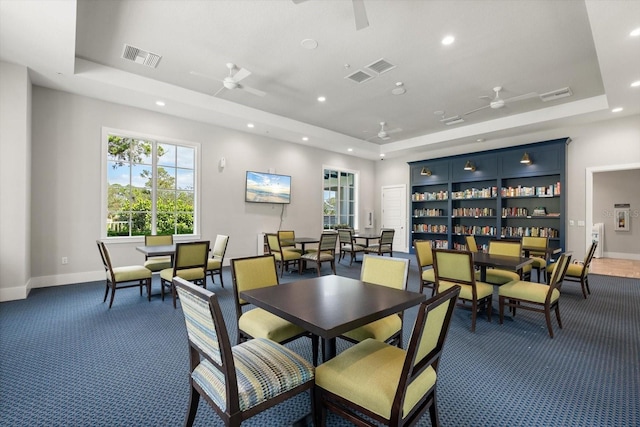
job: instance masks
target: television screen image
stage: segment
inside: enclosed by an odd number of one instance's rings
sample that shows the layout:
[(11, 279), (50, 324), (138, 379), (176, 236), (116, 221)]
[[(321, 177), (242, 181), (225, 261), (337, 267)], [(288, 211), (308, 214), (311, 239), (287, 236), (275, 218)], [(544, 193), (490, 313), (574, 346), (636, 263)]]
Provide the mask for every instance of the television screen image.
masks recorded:
[(246, 202), (289, 204), (291, 197), (291, 177), (286, 175), (280, 175), (276, 174), (247, 171), (246, 176), (246, 187), (245, 198)]

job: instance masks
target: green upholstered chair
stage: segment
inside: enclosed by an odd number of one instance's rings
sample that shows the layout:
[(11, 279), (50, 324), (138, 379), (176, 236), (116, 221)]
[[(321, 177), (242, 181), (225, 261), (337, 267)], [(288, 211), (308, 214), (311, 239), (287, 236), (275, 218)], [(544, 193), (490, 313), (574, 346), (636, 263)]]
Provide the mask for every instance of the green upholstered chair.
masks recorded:
[(468, 251), (458, 251), (442, 249), (433, 249), (433, 257), (436, 281), (436, 291), (440, 293), (456, 285), (461, 287), (458, 302), (459, 307), (471, 308), (471, 331), (475, 333), (476, 319), (478, 311), (484, 310), (486, 312), (488, 321), (491, 321), (493, 286), (490, 284), (482, 282), (476, 280), (472, 253)]
[(138, 265), (115, 267), (112, 266), (110, 254), (108, 249), (104, 242), (98, 240), (96, 241), (101, 257), (106, 275), (106, 287), (103, 302), (105, 302), (111, 288), (111, 294), (109, 308), (111, 308), (114, 300), (116, 289), (135, 287), (140, 287), (140, 295), (142, 295), (142, 288), (146, 287), (147, 291), (148, 301), (150, 301), (151, 291), (151, 279), (152, 275), (151, 271), (143, 266)]
[(436, 392), (439, 362), (460, 287), (455, 286), (422, 303), (419, 307), (409, 343), (406, 350), (372, 339), (368, 339), (349, 348), (316, 368), (314, 395), (316, 414), (315, 426), (325, 426), (327, 409), (359, 426), (404, 426), (415, 425), (428, 409), (432, 426), (439, 426)]
[(548, 285), (529, 281), (514, 281), (504, 285), (499, 288), (499, 298), (500, 324), (503, 324), (504, 312), (504, 305), (509, 306), (514, 317), (517, 309), (522, 309), (544, 313), (549, 334), (552, 339), (554, 336), (551, 321), (551, 310), (554, 309), (559, 327), (562, 328), (562, 324), (559, 309), (560, 287), (570, 261), (571, 255), (561, 254)]
[(432, 289), (432, 297), (435, 293), (435, 270), (433, 269), (433, 265), (432, 242), (429, 240), (415, 240), (414, 245), (416, 256), (419, 272), (420, 287), (419, 288), (422, 294), (424, 287)]
[(542, 237), (524, 236), (522, 239), (522, 246), (539, 249), (540, 250), (531, 249), (529, 252), (529, 257), (533, 259), (533, 263), (531, 264), (532, 270), (536, 270), (536, 275), (538, 282), (542, 282), (546, 275), (546, 269), (548, 262), (548, 256), (546, 251), (548, 247), (548, 237)]
[(301, 257), (301, 251), (288, 250), (283, 248), (278, 234), (270, 233), (267, 236), (267, 241), (270, 254), (274, 255), (276, 261), (280, 267), (281, 272), (280, 276), (282, 277), (285, 269), (287, 269), (291, 264), (298, 265), (298, 270), (300, 274), (302, 271), (302, 265), (300, 261)]
[[(406, 290), (408, 277), (409, 265), (409, 259), (366, 255), (363, 258), (360, 280), (365, 282), (389, 287), (399, 289)], [(402, 347), (403, 313), (401, 312), (375, 321), (350, 331), (342, 335), (341, 338), (356, 343), (363, 341), (368, 338), (397, 345), (398, 347)]]
[(320, 238), (317, 250), (308, 252), (302, 255), (301, 260), (303, 264), (302, 269), (306, 268), (307, 261), (314, 263), (317, 270), (317, 275), (320, 276), (321, 263), (325, 262), (329, 262), (331, 266), (333, 274), (336, 275), (335, 262), (335, 253), (338, 234), (334, 232), (322, 233)]
[(229, 236), (223, 235), (217, 235), (212, 252), (212, 257), (208, 259), (207, 263), (206, 274), (210, 276), (213, 284), (214, 282), (214, 275), (219, 275), (221, 284), (221, 287), (224, 287), (222, 272), (222, 267), (226, 250), (228, 243)]
[(467, 235), (466, 237), (465, 235), (466, 246), (467, 244), (468, 251), (475, 253), (479, 252), (478, 251), (477, 242), (476, 244), (475, 236), (471, 235)]
[(162, 301), (164, 301), (165, 287), (170, 289), (174, 308), (176, 308), (176, 301), (177, 297), (176, 290), (173, 284), (173, 277), (179, 277), (202, 286), (206, 288), (206, 268), (210, 242), (208, 241), (196, 241), (190, 242), (177, 243), (173, 267), (165, 269), (160, 272), (161, 286), (161, 295)]
[(295, 232), (292, 230), (281, 230), (277, 232), (280, 242), (283, 249), (291, 251), (298, 252), (302, 255), (302, 250), (296, 247), (295, 238)]
[[(145, 257), (145, 261), (144, 266), (153, 272), (158, 272), (164, 269), (172, 267), (172, 256), (156, 256), (154, 257)], [(173, 235), (145, 235), (145, 246), (158, 246), (173, 245)]]
[[(575, 260), (573, 263), (569, 264), (564, 277), (564, 281), (579, 282), (581, 285), (583, 296), (586, 300), (588, 294), (590, 294), (588, 276), (590, 264), (594, 256), (597, 245), (597, 242), (593, 242), (590, 247), (583, 261)], [(551, 263), (547, 268), (547, 283), (549, 283), (551, 276), (555, 269), (556, 263)]]
[(380, 255), (388, 254), (393, 258), (393, 242), (395, 231), (394, 229), (382, 229), (380, 237), (377, 243), (372, 244), (366, 247), (364, 250), (367, 253), (375, 254)]
[(356, 257), (357, 253), (364, 252), (365, 247), (361, 245), (356, 244), (355, 240), (353, 237), (353, 233), (351, 229), (338, 229), (340, 251), (339, 262), (348, 252), (351, 256), (349, 265), (351, 266), (353, 262)]
[(231, 259), (232, 276), (235, 290), (234, 295), (235, 308), (238, 328), (237, 339), (237, 344), (253, 338), (265, 338), (283, 344), (302, 337), (310, 337), (312, 341), (312, 350), (314, 365), (317, 361), (319, 338), (309, 333), (304, 329), (278, 316), (260, 308), (252, 307), (250, 303), (240, 298), (240, 293), (249, 290), (275, 286), (279, 284), (275, 258), (271, 255), (261, 255), (257, 256)]
[(314, 368), (306, 360), (287, 348), (271, 340), (260, 338), (247, 341), (235, 346), (231, 345), (221, 309), (216, 295), (177, 277), (174, 286), (179, 294), (187, 332), (189, 348), (189, 372), (190, 396), (184, 426), (193, 426), (201, 395), (223, 421), (225, 426), (240, 426), (243, 421), (302, 392), (312, 389), (314, 382)]
[[(486, 271), (486, 282), (495, 285), (502, 285), (514, 280), (519, 280), (522, 278), (530, 278), (531, 269), (531, 265), (528, 265), (523, 268), (522, 273), (510, 270), (495, 268), (488, 268)], [(522, 257), (521, 242), (514, 240), (492, 240), (489, 242), (488, 253), (492, 254), (518, 257)], [(477, 272), (477, 278), (480, 279), (480, 272)]]

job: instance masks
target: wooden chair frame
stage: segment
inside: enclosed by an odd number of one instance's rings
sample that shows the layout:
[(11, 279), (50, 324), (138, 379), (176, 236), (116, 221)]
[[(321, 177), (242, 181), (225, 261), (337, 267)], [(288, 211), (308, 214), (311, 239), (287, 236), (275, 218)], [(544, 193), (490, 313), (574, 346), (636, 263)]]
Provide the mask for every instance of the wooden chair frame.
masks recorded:
[[(276, 261), (280, 266), (280, 277), (283, 277), (284, 270), (289, 268), (290, 264), (298, 265), (298, 273), (302, 274), (301, 254), (299, 251), (287, 250), (283, 248), (278, 233), (269, 233), (266, 235), (267, 239), (267, 244), (269, 249), (269, 253), (275, 256)], [(286, 257), (285, 252), (292, 254), (297, 254), (291, 259), (285, 259)]]
[[(320, 276), (321, 264), (324, 262), (329, 262), (331, 266), (333, 274), (336, 275), (335, 259), (336, 245), (338, 237), (338, 234), (334, 232), (322, 233), (319, 242), (317, 251), (310, 252), (301, 256), (302, 267), (301, 265), (302, 270), (306, 269), (307, 263), (308, 261), (314, 263), (317, 270), (317, 275)], [(330, 254), (331, 258), (322, 259), (321, 253)]]
[[(193, 283), (200, 285), (206, 288), (206, 272), (210, 241), (194, 241), (192, 242), (181, 242), (176, 244), (176, 248), (173, 265), (173, 270), (172, 277), (179, 276), (180, 269), (181, 270), (201, 268), (203, 273), (202, 278), (194, 280)], [(203, 250), (202, 259), (196, 263), (183, 263), (182, 255), (181, 252), (193, 246), (200, 246), (198, 245), (204, 246)], [(174, 310), (177, 307), (177, 295), (173, 280), (169, 281), (161, 277), (161, 298), (164, 302), (165, 291), (165, 287), (170, 288)]]
[[(225, 235), (217, 235), (216, 240), (214, 244), (214, 251), (212, 259), (219, 258), (220, 264), (220, 268), (214, 268), (206, 270), (206, 274), (210, 276), (213, 284), (215, 284), (214, 279), (214, 275), (218, 275), (220, 277), (221, 287), (224, 288), (222, 269), (225, 255), (228, 244), (229, 236)], [(216, 249), (218, 245), (219, 239), (224, 239), (224, 245), (220, 252), (216, 253)], [(207, 264), (209, 261), (207, 259)]]
[[(382, 229), (381, 232), (378, 244), (370, 245), (363, 250), (367, 253), (371, 253), (376, 254), (382, 256), (387, 253), (393, 258), (393, 242), (395, 233), (395, 229)], [(388, 247), (388, 252), (383, 249)]]
[(358, 245), (353, 237), (353, 231), (350, 229), (338, 229), (340, 251), (339, 258), (338, 262), (340, 262), (344, 255), (346, 257), (346, 253), (350, 253), (351, 257), (349, 266), (351, 266), (356, 257), (358, 252), (364, 252), (364, 246)]
[[(592, 242), (592, 243), (583, 262), (576, 262), (582, 264), (582, 267), (580, 276), (573, 276), (565, 274), (564, 281), (578, 282), (581, 284), (581, 288), (584, 299), (586, 299), (588, 294), (590, 295), (590, 291), (588, 279), (588, 271), (596, 250), (597, 246), (597, 242)], [(550, 283), (551, 273), (547, 271), (547, 283)]]
[(435, 276), (433, 281), (424, 280), (423, 275), (424, 271), (429, 267), (433, 268), (433, 244), (431, 240), (415, 240), (414, 243), (415, 253), (418, 266), (418, 276), (420, 293), (423, 293), (424, 288), (428, 288), (432, 290), (431, 296), (435, 295), (436, 289)]
[(548, 247), (549, 241), (549, 237), (523, 236), (522, 241), (522, 246), (529, 246), (524, 243), (528, 241), (539, 242), (544, 242), (544, 245), (538, 245), (542, 252), (538, 252), (532, 249), (529, 253), (530, 258), (541, 258), (545, 260), (545, 267), (538, 267), (535, 261), (532, 265), (532, 270), (536, 270), (536, 277), (538, 282), (542, 282), (543, 278), (546, 278), (546, 266), (549, 260), (549, 256), (546, 250)]

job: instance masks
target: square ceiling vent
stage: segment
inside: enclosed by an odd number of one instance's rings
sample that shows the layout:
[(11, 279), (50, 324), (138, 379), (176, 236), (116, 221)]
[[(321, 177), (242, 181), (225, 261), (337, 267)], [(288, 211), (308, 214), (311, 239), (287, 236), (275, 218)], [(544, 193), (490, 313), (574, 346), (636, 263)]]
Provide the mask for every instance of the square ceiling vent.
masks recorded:
[(386, 60), (384, 59), (380, 59), (366, 66), (366, 68), (378, 74), (382, 74), (392, 69), (396, 68), (396, 65), (392, 64)]
[(355, 82), (359, 84), (363, 83), (373, 78), (374, 78), (374, 76), (365, 72), (361, 70), (359, 70), (355, 72), (345, 77), (345, 78)]
[(540, 99), (544, 102), (552, 101), (558, 99), (571, 96), (572, 92), (570, 88), (566, 87), (561, 89), (556, 90), (542, 94), (539, 95)]
[(157, 68), (158, 65), (162, 57), (160, 55), (150, 52), (141, 49), (127, 44), (125, 44), (123, 49), (122, 58), (151, 68)]

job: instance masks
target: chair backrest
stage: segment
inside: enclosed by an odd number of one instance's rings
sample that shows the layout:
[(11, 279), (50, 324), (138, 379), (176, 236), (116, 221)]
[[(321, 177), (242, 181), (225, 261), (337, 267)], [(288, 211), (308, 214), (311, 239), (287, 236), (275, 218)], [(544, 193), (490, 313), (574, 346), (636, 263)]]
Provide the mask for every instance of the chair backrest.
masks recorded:
[(520, 241), (498, 240), (491, 240), (489, 243), (488, 254), (522, 257), (522, 244)]
[(381, 232), (380, 241), (380, 245), (388, 245), (392, 246), (393, 242), (395, 231), (394, 229), (382, 229)]
[(432, 241), (428, 240), (415, 240), (414, 245), (418, 267), (421, 270), (425, 267), (433, 265)]
[(443, 280), (456, 283), (475, 286), (475, 273), (473, 263), (473, 254), (469, 251), (459, 251), (443, 249), (433, 249), (433, 257), (436, 282)]
[(476, 253), (478, 252), (478, 249), (476, 241), (474, 236), (473, 235), (469, 235), (465, 237), (465, 238), (468, 250), (471, 252)]
[(407, 285), (409, 266), (409, 259), (376, 256), (372, 255), (365, 255), (362, 262), (361, 275), (360, 280), (370, 283), (398, 289), (406, 289)]
[(592, 242), (592, 243), (585, 257), (583, 267), (583, 272), (587, 270), (588, 269), (593, 258), (596, 250), (597, 244), (597, 242)]
[(282, 246), (295, 246), (295, 232), (292, 230), (281, 230), (277, 232), (279, 240)]
[(187, 242), (177, 243), (174, 262), (174, 271), (173, 276), (175, 277), (177, 271), (185, 269), (198, 268), (203, 268), (203, 274), (206, 270), (210, 241), (196, 241), (194, 242)]
[(325, 232), (327, 233), (322, 233), (320, 239), (318, 247), (318, 251), (329, 252), (335, 255), (335, 250), (338, 237), (338, 234), (333, 232)]
[(352, 230), (350, 229), (338, 229), (338, 233), (340, 244), (341, 246), (351, 244), (353, 244)]
[(267, 233), (267, 242), (269, 249), (270, 253), (277, 252), (281, 252), (281, 245), (280, 240), (278, 234), (271, 233)]
[(192, 372), (200, 363), (201, 356), (205, 358), (225, 376), (223, 382), (227, 389), (221, 392), (227, 397), (225, 398), (227, 408), (222, 407), (223, 412), (227, 409), (233, 413), (239, 411), (239, 403), (236, 373), (232, 353), (232, 348), (217, 296), (210, 291), (194, 285), (179, 277), (172, 279), (179, 295), (187, 329), (190, 354), (190, 368)]
[(212, 254), (214, 258), (219, 259), (222, 261), (226, 252), (229, 236), (225, 235), (217, 235), (214, 245)]
[(173, 235), (145, 235), (145, 246), (156, 246), (173, 245)]
[(109, 251), (104, 242), (100, 241), (101, 240), (96, 240), (97, 245), (99, 250), (102, 261), (108, 280), (114, 283), (115, 281), (115, 276), (113, 272)]
[(559, 258), (554, 269), (553, 273), (549, 282), (549, 288), (547, 298), (551, 298), (551, 292), (556, 288), (560, 289), (569, 265), (571, 258), (571, 254), (563, 253)]
[[(460, 290), (460, 286), (455, 286), (420, 304), (407, 350), (398, 388), (395, 395), (390, 419), (402, 419), (404, 409), (402, 404), (414, 380), (430, 366), (437, 372), (441, 355), (448, 332), (453, 311), (456, 305), (456, 300)], [(426, 394), (430, 390), (422, 390), (418, 392)]]
[(527, 246), (527, 247), (539, 249), (539, 252), (532, 248), (529, 252), (530, 255), (535, 256), (546, 258), (547, 254), (546, 255), (546, 250), (548, 246), (548, 237), (522, 236), (522, 246)]
[(238, 308), (242, 305), (248, 304), (239, 298), (239, 293), (246, 290), (279, 285), (275, 256), (269, 254), (250, 257), (232, 259), (231, 263), (232, 277), (235, 289), (234, 296)]

